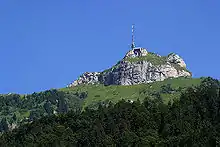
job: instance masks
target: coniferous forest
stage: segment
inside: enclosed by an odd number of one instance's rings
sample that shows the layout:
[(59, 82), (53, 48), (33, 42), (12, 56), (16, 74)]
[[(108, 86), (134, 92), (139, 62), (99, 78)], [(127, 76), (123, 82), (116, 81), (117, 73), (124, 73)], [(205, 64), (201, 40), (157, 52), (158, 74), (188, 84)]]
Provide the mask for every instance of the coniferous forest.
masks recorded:
[(133, 102), (122, 100), (115, 104), (111, 103), (103, 104), (100, 103), (97, 109), (85, 108), (85, 110), (71, 111), (57, 115), (42, 116), (40, 119), (36, 119), (32, 122), (27, 123), (11, 131), (7, 131), (2, 134), (0, 138), (0, 146), (18, 147), (31, 146), (47, 146), (52, 147), (93, 146), (125, 147), (141, 146), (152, 147), (181, 146), (179, 147), (192, 146), (208, 146), (206, 147), (220, 146), (220, 85), (219, 81), (211, 78), (207, 78), (202, 81), (200, 85), (195, 87), (190, 87), (181, 94), (180, 99), (164, 104), (160, 97), (153, 99), (148, 97), (142, 102), (138, 100)]

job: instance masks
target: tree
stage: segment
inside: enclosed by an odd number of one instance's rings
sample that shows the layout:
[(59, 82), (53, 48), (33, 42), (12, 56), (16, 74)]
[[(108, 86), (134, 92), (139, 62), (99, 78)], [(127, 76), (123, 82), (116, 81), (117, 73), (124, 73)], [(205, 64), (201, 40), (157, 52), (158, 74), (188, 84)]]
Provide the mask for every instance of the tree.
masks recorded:
[(0, 127), (0, 131), (8, 131), (9, 129), (8, 124), (6, 118), (4, 118), (1, 120)]
[(168, 93), (168, 94), (172, 93), (173, 89), (172, 90), (171, 84), (165, 84), (167, 85), (162, 85), (161, 88), (161, 93)]

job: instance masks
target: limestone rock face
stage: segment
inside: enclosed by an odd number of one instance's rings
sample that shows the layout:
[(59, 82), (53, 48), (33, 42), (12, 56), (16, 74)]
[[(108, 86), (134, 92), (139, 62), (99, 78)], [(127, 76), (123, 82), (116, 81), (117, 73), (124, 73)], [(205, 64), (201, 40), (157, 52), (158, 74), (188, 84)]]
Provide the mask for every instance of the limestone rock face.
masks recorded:
[(167, 61), (171, 63), (178, 64), (182, 67), (186, 67), (186, 65), (183, 59), (178, 55), (174, 53), (172, 53), (168, 55)]
[(70, 87), (71, 87), (84, 84), (97, 84), (99, 83), (99, 79), (98, 78), (100, 74), (100, 72), (86, 72), (80, 76), (78, 80), (76, 80), (72, 83), (69, 85), (67, 86)]
[[(70, 84), (68, 87), (72, 87), (83, 84), (93, 84), (116, 85), (132, 85), (144, 83), (148, 83), (156, 81), (162, 81), (168, 78), (186, 77), (190, 77), (191, 73), (190, 72), (186, 70), (186, 65), (182, 58), (181, 58), (177, 55), (172, 53), (165, 57), (158, 55), (153, 56), (153, 54), (150, 55), (144, 48), (137, 48), (139, 49), (134, 49), (129, 51), (122, 60), (117, 63), (116, 65), (109, 69), (105, 71), (101, 72), (87, 72), (80, 76), (79, 79)], [(155, 64), (155, 59), (160, 60), (164, 61), (162, 62), (158, 62), (162, 64)], [(135, 59), (139, 59), (134, 62), (133, 62), (129, 60), (130, 58)], [(148, 56), (148, 53), (150, 58), (138, 58), (141, 57)]]
[(151, 62), (146, 61), (142, 61), (134, 63), (132, 63), (128, 61), (122, 61), (118, 66), (111, 71), (108, 72), (102, 76), (104, 85), (132, 85), (144, 83), (148, 83), (156, 81), (162, 81), (165, 79), (169, 78), (173, 78), (183, 76), (185, 77), (190, 76), (190, 73), (185, 71), (186, 70), (179, 70), (170, 64), (155, 66), (150, 63)]

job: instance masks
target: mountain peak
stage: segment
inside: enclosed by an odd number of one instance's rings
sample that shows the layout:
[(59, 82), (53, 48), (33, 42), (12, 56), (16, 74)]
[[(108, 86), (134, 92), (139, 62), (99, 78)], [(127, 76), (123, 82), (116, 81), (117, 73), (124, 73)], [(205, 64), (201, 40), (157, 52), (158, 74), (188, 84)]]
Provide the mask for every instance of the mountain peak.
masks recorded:
[(87, 72), (83, 74), (76, 80), (67, 87), (73, 87), (78, 85), (87, 84), (93, 84), (116, 85), (132, 85), (144, 83), (148, 83), (156, 81), (162, 81), (168, 78), (187, 77), (191, 77), (192, 74), (186, 69), (186, 65), (183, 59), (179, 55), (172, 53), (167, 56), (161, 56), (157, 54), (149, 52), (144, 48), (140, 47), (135, 47), (134, 34), (134, 25), (132, 25), (132, 37), (131, 50), (128, 51), (122, 60), (115, 65), (109, 69), (105, 70), (101, 72)]
[(148, 83), (156, 81), (162, 81), (168, 78), (187, 77), (191, 77), (191, 73), (186, 69), (186, 65), (183, 59), (179, 55), (172, 53), (167, 56), (161, 56), (157, 54), (148, 51), (144, 48), (134, 48), (128, 51), (125, 55), (123, 59), (109, 69), (105, 70), (101, 72), (86, 72), (79, 77), (78, 79), (71, 83), (68, 87), (73, 87), (78, 85), (87, 84), (93, 84), (116, 85), (133, 85), (137, 84)]

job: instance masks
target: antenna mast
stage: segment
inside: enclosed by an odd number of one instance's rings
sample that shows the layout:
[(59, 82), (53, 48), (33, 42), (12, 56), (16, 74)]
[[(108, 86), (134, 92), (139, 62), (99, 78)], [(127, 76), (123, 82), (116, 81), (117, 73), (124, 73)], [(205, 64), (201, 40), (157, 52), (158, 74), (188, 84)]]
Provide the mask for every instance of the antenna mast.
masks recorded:
[(135, 48), (134, 35), (134, 23), (132, 26), (132, 41), (131, 48), (134, 49)]

